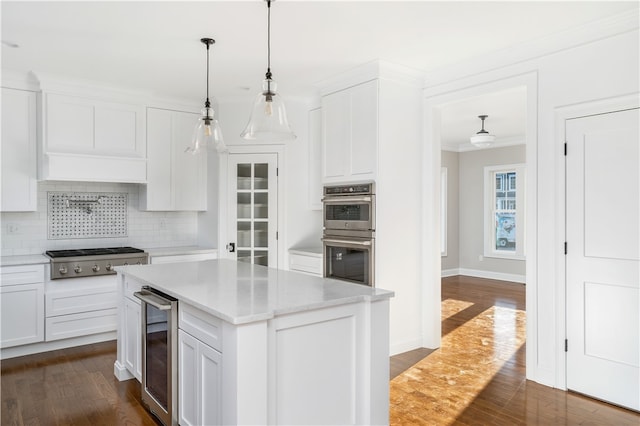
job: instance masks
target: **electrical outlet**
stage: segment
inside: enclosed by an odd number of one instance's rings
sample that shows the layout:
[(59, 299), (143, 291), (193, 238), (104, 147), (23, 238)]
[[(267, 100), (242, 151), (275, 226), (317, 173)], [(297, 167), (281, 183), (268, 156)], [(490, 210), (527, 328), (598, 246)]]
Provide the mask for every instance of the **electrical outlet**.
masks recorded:
[(6, 233), (9, 234), (18, 234), (20, 230), (18, 224), (12, 223), (10, 223), (6, 225)]
[(162, 230), (166, 230), (167, 228), (166, 220), (163, 217), (159, 222), (159, 229)]
[(484, 260), (484, 256), (483, 255), (479, 255), (478, 258), (478, 260), (482, 262)]

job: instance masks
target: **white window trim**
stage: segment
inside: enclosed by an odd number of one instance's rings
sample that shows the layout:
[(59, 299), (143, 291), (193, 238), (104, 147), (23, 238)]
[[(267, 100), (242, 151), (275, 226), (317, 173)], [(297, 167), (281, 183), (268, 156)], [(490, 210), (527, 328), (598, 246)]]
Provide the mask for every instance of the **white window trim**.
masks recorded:
[(447, 207), (448, 197), (447, 199), (448, 184), (447, 179), (448, 175), (448, 171), (447, 167), (442, 167), (441, 170), (440, 204), (441, 204), (440, 214), (441, 234), (440, 238), (441, 242), (440, 246), (441, 250), (441, 256), (446, 258), (447, 254)]
[[(517, 164), (510, 164), (484, 167), (484, 257), (495, 258), (518, 260), (525, 260), (525, 248), (526, 244), (525, 240), (526, 218), (525, 196), (526, 186), (526, 170), (525, 163), (519, 163)], [(502, 172), (515, 171), (517, 176), (516, 197), (516, 214), (518, 222), (516, 229), (516, 251), (511, 253), (495, 249), (494, 237), (495, 233), (494, 228), (494, 223), (495, 219), (494, 210), (495, 179), (493, 175), (497, 171)]]

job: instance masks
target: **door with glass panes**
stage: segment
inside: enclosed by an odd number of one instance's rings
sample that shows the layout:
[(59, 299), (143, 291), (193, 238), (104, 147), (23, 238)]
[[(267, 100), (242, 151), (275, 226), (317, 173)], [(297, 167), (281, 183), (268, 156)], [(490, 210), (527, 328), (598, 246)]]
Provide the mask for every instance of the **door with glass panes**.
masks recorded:
[(229, 243), (227, 247), (230, 257), (235, 258), (239, 261), (273, 267), (277, 267), (277, 154), (229, 154), (228, 167), (229, 172), (228, 231)]

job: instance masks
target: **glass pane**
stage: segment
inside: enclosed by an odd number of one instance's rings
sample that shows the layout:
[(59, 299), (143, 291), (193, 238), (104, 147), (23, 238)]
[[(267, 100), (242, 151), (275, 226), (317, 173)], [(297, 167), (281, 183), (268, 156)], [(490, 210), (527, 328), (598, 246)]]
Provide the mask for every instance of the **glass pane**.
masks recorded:
[(268, 189), (268, 164), (255, 164), (255, 184), (254, 189)]
[(268, 266), (268, 252), (266, 251), (260, 251), (256, 250), (255, 253), (254, 259), (254, 263), (259, 265)]
[(496, 228), (496, 235), (495, 246), (496, 250), (514, 252), (516, 249), (516, 220), (514, 212), (495, 212)]
[(340, 205), (326, 205), (326, 219), (329, 220), (352, 221), (369, 221), (369, 204), (342, 204)]
[(146, 354), (147, 388), (162, 407), (167, 408), (168, 394), (167, 382), (168, 336), (168, 311), (162, 311), (149, 304), (146, 304), (147, 322), (145, 325), (146, 329), (146, 345), (147, 349)]
[(240, 219), (251, 219), (251, 193), (237, 193), (237, 217)]
[(237, 255), (237, 260), (240, 262), (251, 263), (251, 251), (249, 250), (238, 250)]
[(251, 248), (251, 222), (237, 222), (237, 243), (238, 247), (246, 247)]
[(255, 222), (254, 225), (255, 229), (254, 230), (254, 247), (260, 247), (264, 248), (268, 247), (268, 222)]
[(260, 219), (264, 219), (268, 218), (268, 193), (254, 193), (254, 218)]
[(237, 189), (251, 189), (251, 164), (237, 164)]
[(337, 246), (329, 246), (327, 249), (327, 257), (329, 261), (329, 276), (361, 283), (366, 283), (368, 279), (369, 264), (368, 263), (368, 249), (356, 249)]

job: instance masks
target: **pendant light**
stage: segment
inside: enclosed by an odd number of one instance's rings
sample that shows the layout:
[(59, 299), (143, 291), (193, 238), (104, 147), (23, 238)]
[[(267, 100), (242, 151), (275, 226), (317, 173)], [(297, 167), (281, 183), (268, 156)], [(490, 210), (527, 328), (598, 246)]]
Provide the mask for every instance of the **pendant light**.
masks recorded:
[(227, 152), (218, 120), (213, 117), (215, 113), (210, 103), (209, 96), (209, 54), (210, 46), (215, 43), (215, 40), (210, 38), (202, 38), (200, 41), (206, 46), (207, 54), (206, 75), (207, 73), (206, 86), (206, 98), (204, 107), (201, 111), (201, 115), (194, 131), (191, 145), (184, 151), (193, 154), (197, 154), (206, 150), (214, 148), (219, 152)]
[(486, 147), (492, 145), (495, 140), (495, 136), (490, 133), (484, 129), (484, 121), (489, 115), (481, 115), (477, 117), (480, 118), (482, 123), (482, 127), (480, 131), (470, 137), (471, 144), (477, 147)]
[(268, 22), (267, 53), (268, 59), (266, 77), (262, 85), (262, 91), (256, 96), (249, 121), (245, 129), (240, 136), (246, 140), (256, 140), (272, 142), (277, 142), (296, 139), (296, 135), (292, 131), (288, 122), (285, 107), (280, 95), (276, 93), (277, 85), (272, 79), (272, 75), (270, 67), (270, 18), (271, 2), (276, 0), (264, 0), (267, 2), (268, 16)]

